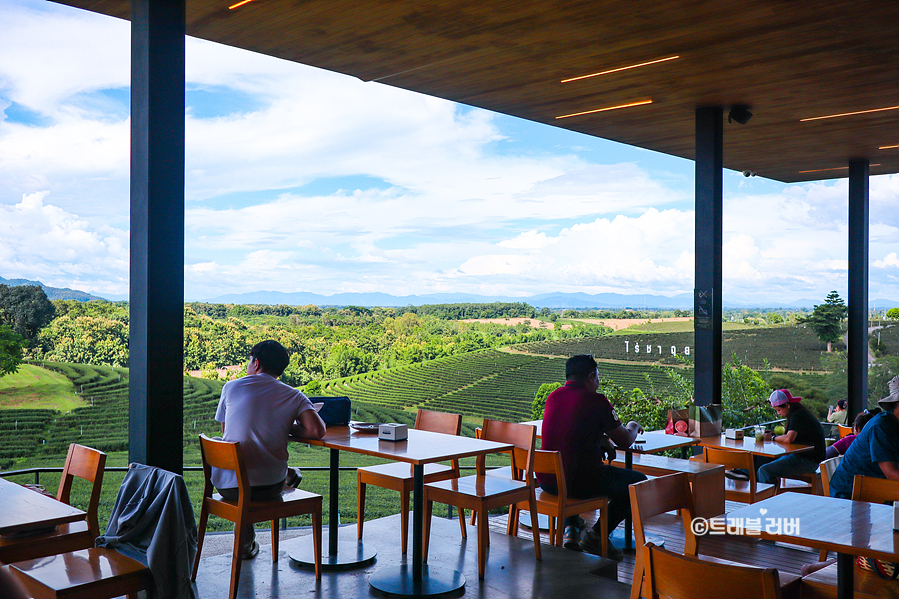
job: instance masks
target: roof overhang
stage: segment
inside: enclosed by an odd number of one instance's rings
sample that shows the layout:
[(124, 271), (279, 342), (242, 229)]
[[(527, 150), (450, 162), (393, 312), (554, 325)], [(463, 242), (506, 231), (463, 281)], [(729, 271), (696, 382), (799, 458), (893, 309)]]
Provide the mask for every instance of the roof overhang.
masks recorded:
[[(899, 173), (899, 147), (880, 149), (899, 145), (899, 109), (862, 112), (899, 106), (899, 3), (868, 0), (830, 1), (757, 0), (753, 2), (660, 0), (655, 2), (446, 0), (255, 0), (230, 11), (233, 0), (187, 0), (188, 35), (475, 106), (693, 160), (696, 107), (747, 104), (754, 116), (747, 124), (725, 124), (724, 167), (787, 182), (846, 177), (850, 158), (869, 159), (871, 174)], [(130, 11), (128, 0), (57, 0), (68, 5), (127, 19)], [(644, 63), (651, 64), (564, 83), (565, 79)], [(559, 119), (563, 115), (649, 101), (638, 105)], [(857, 114), (806, 121), (802, 119), (847, 113)]]

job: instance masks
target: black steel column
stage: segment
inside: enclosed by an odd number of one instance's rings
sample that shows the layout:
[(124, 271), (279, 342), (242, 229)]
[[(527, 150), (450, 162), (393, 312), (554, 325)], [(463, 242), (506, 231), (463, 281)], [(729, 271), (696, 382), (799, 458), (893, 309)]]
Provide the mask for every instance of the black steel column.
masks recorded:
[(701, 107), (696, 110), (695, 165), (695, 275), (694, 310), (694, 400), (697, 405), (707, 405), (721, 402), (722, 332), (722, 278), (723, 150), (723, 109), (719, 107)]
[(848, 267), (848, 361), (847, 374), (849, 423), (853, 422), (856, 415), (867, 407), (868, 397), (868, 268), (869, 242), (869, 162), (865, 159), (849, 160)]
[(183, 361), (184, 239), (184, 180), (185, 0), (131, 0), (132, 45), (131, 126), (131, 190), (129, 460), (160, 467), (180, 474), (182, 470)]

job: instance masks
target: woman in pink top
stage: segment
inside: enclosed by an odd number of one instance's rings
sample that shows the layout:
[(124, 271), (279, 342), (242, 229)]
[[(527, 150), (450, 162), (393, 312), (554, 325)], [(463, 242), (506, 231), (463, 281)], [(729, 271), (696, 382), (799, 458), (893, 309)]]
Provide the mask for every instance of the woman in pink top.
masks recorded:
[(881, 411), (878, 407), (871, 410), (866, 410), (857, 416), (853, 425), (853, 433), (838, 440), (826, 449), (825, 460), (839, 455), (843, 455), (870, 419)]

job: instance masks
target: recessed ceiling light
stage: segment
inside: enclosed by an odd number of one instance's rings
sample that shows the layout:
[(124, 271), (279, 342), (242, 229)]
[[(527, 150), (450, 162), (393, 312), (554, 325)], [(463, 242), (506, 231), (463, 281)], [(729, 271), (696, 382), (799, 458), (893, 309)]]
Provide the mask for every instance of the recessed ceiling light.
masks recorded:
[(858, 111), (836, 114), (813, 117), (802, 119), (800, 119), (800, 122), (819, 120), (849, 116), (863, 114), (886, 111), (899, 109), (899, 106), (894, 106), (882, 108)]
[(608, 111), (630, 107), (651, 104), (653, 100), (650, 99), (646, 100), (619, 105), (574, 113), (555, 117), (555, 119), (561, 119), (584, 115)]
[(668, 61), (674, 60), (679, 58), (679, 56), (673, 56), (622, 67), (591, 74), (569, 78), (561, 81), (561, 83), (565, 83), (604, 75), (626, 70), (637, 68)]
[[(841, 170), (846, 170), (850, 167), (846, 166), (838, 167), (819, 169), (800, 171), (797, 173), (801, 174), (830, 171)], [(877, 163), (875, 164), (870, 164), (868, 167), (881, 166), (881, 163)]]
[(243, 0), (241, 1), (236, 3), (230, 6), (229, 5), (229, 10), (232, 10), (244, 5), (248, 3), (254, 1), (252, 0)]
[(894, 149), (899, 148), (899, 145), (891, 145), (887, 146), (882, 146), (877, 149), (883, 150), (890, 149)]

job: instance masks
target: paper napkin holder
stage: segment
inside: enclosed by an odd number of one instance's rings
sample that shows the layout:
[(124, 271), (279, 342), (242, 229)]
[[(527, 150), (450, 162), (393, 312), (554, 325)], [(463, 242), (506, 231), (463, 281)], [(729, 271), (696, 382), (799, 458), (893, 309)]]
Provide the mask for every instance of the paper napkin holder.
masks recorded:
[(404, 424), (394, 423), (384, 423), (379, 426), (378, 437), (381, 440), (396, 441), (402, 441), (408, 439), (408, 426)]

